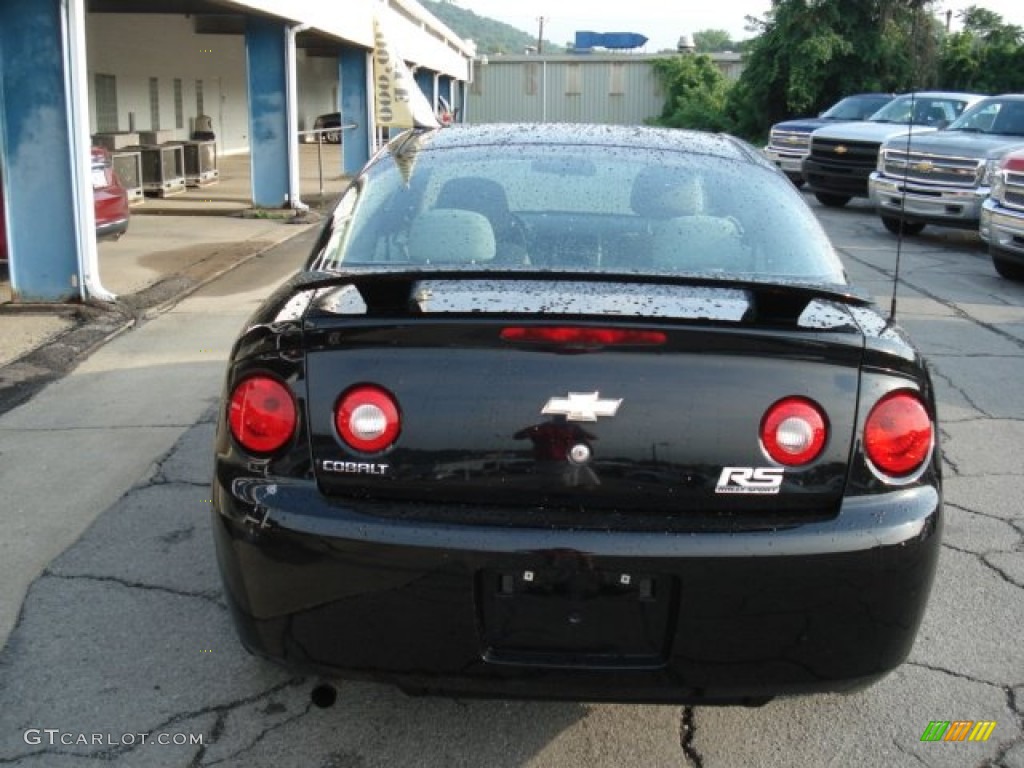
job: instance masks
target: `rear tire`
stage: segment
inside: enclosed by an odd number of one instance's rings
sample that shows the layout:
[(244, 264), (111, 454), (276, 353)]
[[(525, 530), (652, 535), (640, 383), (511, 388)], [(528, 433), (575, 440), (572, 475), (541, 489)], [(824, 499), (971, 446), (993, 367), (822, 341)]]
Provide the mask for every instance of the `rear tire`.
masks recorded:
[(1024, 281), (1024, 266), (1021, 262), (1009, 259), (999, 255), (997, 251), (991, 250), (990, 252), (995, 270), (1003, 278), (1015, 281)]
[(843, 207), (851, 200), (851, 196), (846, 196), (827, 193), (816, 192), (815, 195), (816, 199), (824, 206), (832, 208), (838, 208)]
[(915, 236), (922, 232), (926, 225), (920, 222), (911, 222), (888, 216), (882, 216), (881, 219), (884, 226), (889, 232), (895, 235), (903, 234), (909, 236)]

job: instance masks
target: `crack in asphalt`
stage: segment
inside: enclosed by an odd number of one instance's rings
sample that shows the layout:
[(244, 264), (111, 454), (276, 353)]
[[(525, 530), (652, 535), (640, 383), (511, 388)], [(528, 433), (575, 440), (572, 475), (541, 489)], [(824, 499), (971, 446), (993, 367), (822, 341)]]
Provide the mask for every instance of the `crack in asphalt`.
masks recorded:
[(1000, 751), (994, 759), (985, 763), (984, 766), (1001, 766), (1003, 760), (1010, 750), (1021, 744), (1024, 744), (1024, 714), (1019, 707), (1016, 699), (1015, 684), (1003, 685), (981, 680), (962, 673), (938, 666), (915, 661), (907, 661), (906, 665), (947, 675), (955, 678), (1001, 690), (1006, 698), (1008, 708), (1017, 716), (1017, 734), (1007, 742), (1001, 744)]
[(901, 754), (905, 755), (914, 759), (914, 760), (927, 768), (929, 768), (929, 764), (922, 758), (918, 755), (902, 746), (896, 739), (892, 739), (891, 742)]
[(950, 376), (942, 372), (934, 362), (930, 362), (929, 368), (935, 378), (941, 379), (951, 389), (959, 394), (970, 407), (987, 418), (997, 418), (978, 405), (962, 387), (954, 383)]
[[(1024, 583), (1019, 582), (997, 565), (988, 560), (988, 555), (994, 553), (986, 553), (980, 557), (980, 558), (983, 563), (1001, 577), (1004, 581), (1010, 585), (1020, 589), (1024, 589)], [(1005, 554), (1000, 552), (996, 553)]]
[(137, 589), (158, 592), (179, 597), (202, 599), (222, 608), (227, 609), (221, 599), (221, 590), (213, 590), (205, 592), (200, 592), (181, 590), (166, 586), (132, 581), (112, 576), (104, 576), (89, 574), (60, 573), (48, 568), (40, 575), (39, 579), (52, 578), (69, 581), (80, 580), (115, 584), (130, 589)]
[(125, 431), (172, 429), (177, 430), (192, 428), (193, 424), (172, 424), (162, 423), (160, 424), (150, 424), (75, 426), (73, 425), (61, 427), (0, 427), (0, 433), (9, 434), (27, 433), (31, 434), (64, 433), (99, 431), (106, 432)]
[[(293, 677), (266, 690), (227, 703), (214, 705), (192, 711), (176, 714), (145, 732), (147, 737), (159, 733), (166, 733), (175, 726), (211, 714), (216, 714), (219, 721), (233, 710), (256, 702), (290, 688), (298, 687), (306, 683), (306, 677)], [(111, 762), (131, 753), (145, 745), (141, 743), (126, 745), (119, 745), (109, 750), (93, 753), (79, 753), (53, 749), (36, 750), (7, 758), (0, 758), (0, 764), (13, 764), (24, 759), (47, 755), (53, 755)], [(200, 754), (205, 752), (206, 745), (204, 741), (188, 765), (197, 766), (196, 761)], [(219, 738), (223, 734), (223, 730), (217, 731), (216, 722), (211, 737)]]
[(996, 565), (990, 562), (986, 559), (989, 554), (1005, 554), (1008, 552), (1001, 550), (994, 550), (983, 553), (979, 553), (964, 549), (948, 543), (942, 542), (942, 547), (971, 557), (979, 561), (979, 563), (995, 573), (999, 578), (1010, 586), (1015, 588), (1024, 589), (1024, 584), (1018, 582)]
[[(311, 699), (303, 710), (292, 716), (265, 728), (247, 745), (220, 759), (208, 763), (204, 763), (197, 759), (189, 768), (205, 768), (223, 763), (237, 758), (253, 749), (267, 736), (274, 731), (284, 727), (303, 718), (308, 715), (314, 705)], [(222, 713), (218, 719), (226, 719), (227, 713)]]
[[(965, 513), (975, 515), (990, 520), (1006, 524), (1010, 527), (1024, 540), (1024, 521), (1019, 521), (1013, 518), (1007, 519), (991, 513), (969, 507), (961, 503), (945, 501), (944, 506), (952, 508)], [(1016, 543), (1012, 549), (1002, 550), (991, 550), (996, 551), (1010, 552), (1021, 551), (1024, 545), (1024, 541)]]
[(697, 768), (703, 768), (703, 759), (694, 745), (696, 726), (695, 720), (696, 714), (693, 707), (684, 707), (681, 712), (680, 731), (680, 745), (686, 759)]
[[(967, 321), (998, 336), (1024, 351), (1024, 340), (1006, 331), (994, 324), (975, 318), (957, 304), (942, 298), (928, 290), (907, 280), (905, 274), (900, 275), (899, 282), (903, 286), (919, 293), (923, 296), (951, 310), (959, 319)], [(850, 253), (843, 247), (838, 248), (849, 258), (864, 266), (892, 279), (892, 273)]]
[(211, 482), (199, 482), (184, 480), (175, 480), (169, 479), (161, 474), (154, 474), (154, 476), (143, 485), (136, 486), (134, 490), (124, 496), (127, 497), (138, 491), (152, 487), (172, 485), (180, 485), (209, 491), (211, 487)]
[(1008, 686), (993, 682), (972, 677), (970, 675), (943, 667), (918, 661), (907, 660), (906, 665), (950, 676), (955, 678), (1001, 690), (1005, 694), (1008, 690), (1012, 691), (1012, 686)]

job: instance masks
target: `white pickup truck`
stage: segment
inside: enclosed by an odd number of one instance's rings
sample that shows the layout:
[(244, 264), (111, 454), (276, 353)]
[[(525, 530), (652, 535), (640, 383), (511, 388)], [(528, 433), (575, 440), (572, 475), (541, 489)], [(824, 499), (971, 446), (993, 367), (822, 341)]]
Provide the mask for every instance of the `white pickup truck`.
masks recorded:
[(914, 133), (932, 133), (950, 124), (971, 106), (985, 97), (979, 94), (937, 91), (902, 94), (864, 122), (825, 126), (815, 130), (811, 135), (809, 155), (802, 161), (802, 175), (807, 185), (821, 204), (830, 207), (842, 207), (853, 197), (868, 198), (868, 178), (877, 166), (880, 146), (887, 140)]

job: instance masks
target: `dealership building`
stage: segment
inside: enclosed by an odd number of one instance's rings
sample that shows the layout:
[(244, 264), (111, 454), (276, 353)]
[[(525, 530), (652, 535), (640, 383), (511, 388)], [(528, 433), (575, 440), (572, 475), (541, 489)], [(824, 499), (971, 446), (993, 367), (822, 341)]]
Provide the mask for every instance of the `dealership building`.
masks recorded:
[(334, 113), (345, 115), (341, 173), (352, 174), (366, 162), (380, 134), (373, 117), (373, 76), (374, 18), (378, 18), (430, 104), (464, 107), (474, 50), (414, 0), (287, 0), (4, 0), (0, 5), (0, 174), (12, 292), (17, 302), (53, 302), (112, 298), (99, 280), (90, 170), (91, 146), (97, 142), (110, 148), (143, 147), (159, 160), (191, 149), (201, 172), (205, 149), (214, 156), (246, 152), (251, 154), (252, 203), (263, 208), (303, 207), (298, 192), (298, 141), (318, 115)]

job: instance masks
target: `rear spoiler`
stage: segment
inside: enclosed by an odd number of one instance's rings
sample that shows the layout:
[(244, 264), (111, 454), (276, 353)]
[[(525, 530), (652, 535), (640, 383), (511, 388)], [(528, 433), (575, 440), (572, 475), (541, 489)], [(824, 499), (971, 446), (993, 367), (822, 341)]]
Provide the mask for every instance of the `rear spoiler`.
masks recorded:
[(417, 285), (424, 281), (551, 282), (596, 283), (615, 283), (638, 285), (693, 287), (742, 291), (752, 298), (752, 310), (743, 321), (756, 324), (794, 325), (810, 303), (817, 300), (837, 303), (853, 307), (864, 307), (873, 304), (872, 299), (846, 285), (826, 283), (816, 284), (801, 282), (770, 282), (716, 277), (604, 272), (576, 272), (532, 270), (500, 271), (458, 269), (454, 270), (378, 271), (333, 273), (311, 272), (298, 276), (291, 282), (294, 289), (311, 290), (354, 286), (367, 308), (367, 316), (408, 317), (419, 315), (420, 310), (416, 295)]

